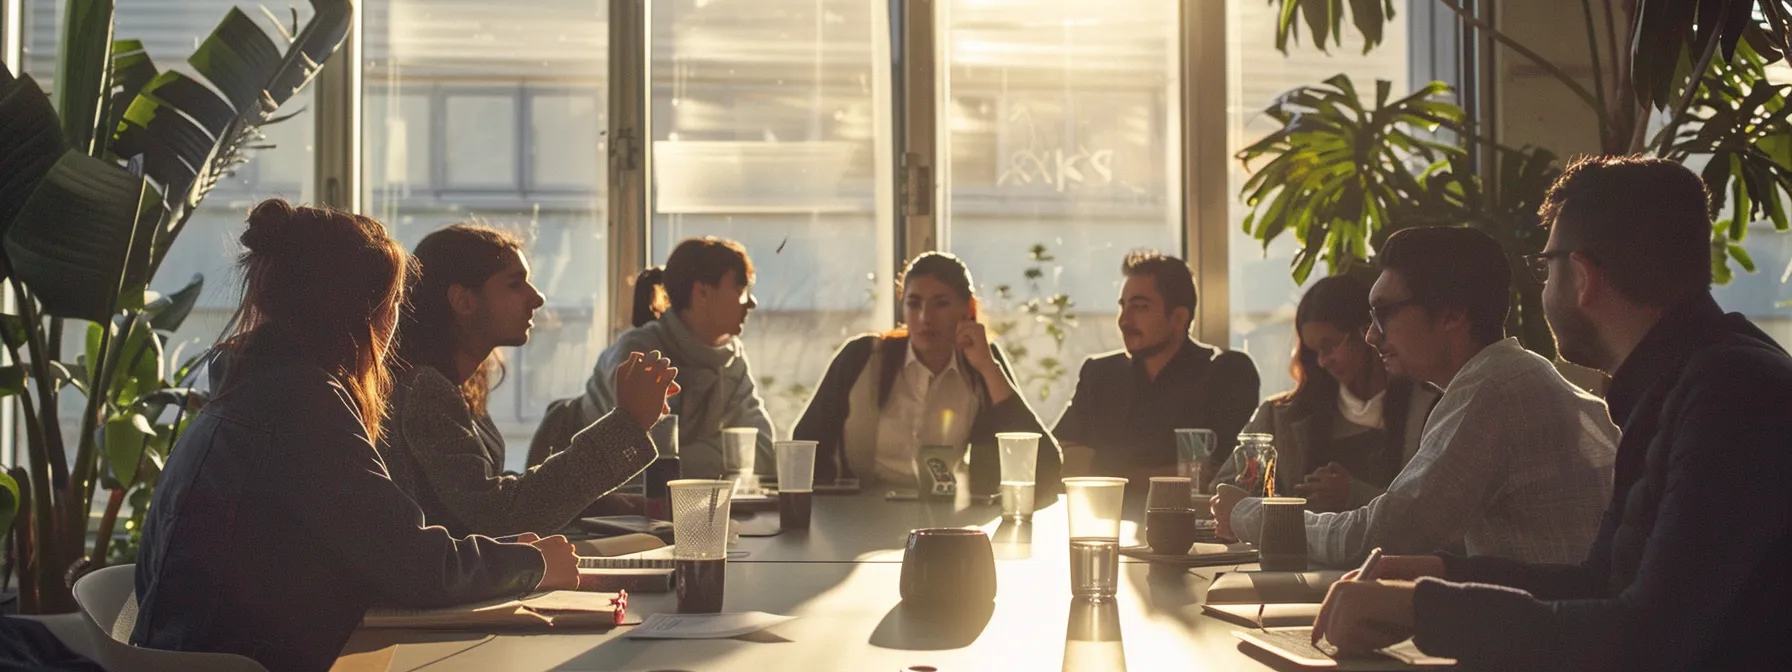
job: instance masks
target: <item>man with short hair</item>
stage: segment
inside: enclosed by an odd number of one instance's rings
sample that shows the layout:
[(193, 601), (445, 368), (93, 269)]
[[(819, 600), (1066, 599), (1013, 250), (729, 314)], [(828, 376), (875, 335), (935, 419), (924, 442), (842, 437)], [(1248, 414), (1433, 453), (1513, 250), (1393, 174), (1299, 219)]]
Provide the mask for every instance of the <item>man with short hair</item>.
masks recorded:
[[(1401, 230), (1389, 238), (1378, 254), (1382, 272), (1370, 291), (1372, 322), (1366, 338), (1379, 352), (1388, 371), (1443, 388), (1444, 393), (1426, 423), (1418, 451), (1384, 492), (1362, 508), (1342, 512), (1306, 513), (1308, 554), (1317, 563), (1336, 565), (1356, 562), (1377, 546), (1393, 553), (1430, 553), (1460, 542), (1472, 553), (1541, 562), (1563, 562), (1584, 556), (1593, 541), (1610, 487), (1617, 433), (1602, 402), (1567, 382), (1551, 362), (1522, 348), (1516, 339), (1503, 337), (1509, 306), (1511, 274), (1502, 250), (1490, 236), (1471, 228), (1425, 227)], [(1262, 519), (1262, 500), (1223, 485), (1212, 501), (1222, 534), (1257, 543)]]
[(1610, 373), (1610, 416), (1623, 424), (1613, 496), (1593, 548), (1578, 565), (1525, 564), (1496, 558), (1443, 556), (1386, 557), (1370, 580), (1334, 585), (1315, 630), (1343, 649), (1360, 652), (1413, 636), (1420, 649), (1484, 669), (1791, 670), (1792, 580), (1786, 573), (1792, 538), (1792, 358), (1745, 317), (1723, 313), (1710, 294), (1709, 219), (1704, 184), (1678, 163), (1653, 158), (1597, 157), (1576, 160), (1552, 186), (1541, 211), (1551, 230), (1544, 251), (1527, 259), (1544, 287), (1543, 306), (1562, 355), (1569, 360)]
[(1139, 478), (1177, 474), (1178, 463), (1175, 428), (1204, 428), (1214, 431), (1219, 442), (1204, 472), (1204, 483), (1228, 455), (1236, 436), (1249, 420), (1258, 400), (1259, 378), (1254, 363), (1245, 353), (1224, 351), (1192, 339), (1189, 332), (1198, 298), (1191, 271), (1182, 260), (1150, 251), (1134, 251), (1122, 263), (1124, 278), (1117, 320), (1125, 350), (1091, 357), (1083, 363), (1073, 398), (1053, 430), (1068, 456), (1080, 453), (1091, 458), (1086, 473)]

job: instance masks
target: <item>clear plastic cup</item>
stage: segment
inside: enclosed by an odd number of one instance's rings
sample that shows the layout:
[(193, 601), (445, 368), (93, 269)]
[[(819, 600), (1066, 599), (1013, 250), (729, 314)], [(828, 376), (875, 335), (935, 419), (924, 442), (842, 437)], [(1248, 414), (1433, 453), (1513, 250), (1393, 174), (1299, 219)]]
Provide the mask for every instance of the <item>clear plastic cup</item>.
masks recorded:
[(673, 553), (675, 559), (707, 560), (726, 559), (730, 507), (733, 494), (733, 482), (728, 480), (681, 479), (672, 481), (668, 485), (671, 495), (674, 537), (675, 542)]
[(802, 440), (774, 442), (774, 448), (777, 464), (777, 477), (778, 489), (782, 492), (811, 492), (813, 487), (815, 456), (818, 442)]
[(1030, 520), (1033, 516), (1037, 466), (1038, 446), (1041, 434), (1029, 432), (1004, 432), (997, 434), (1001, 471), (1000, 490), (1004, 516), (1021, 523)]
[(1072, 592), (1077, 597), (1094, 600), (1111, 599), (1117, 591), (1118, 542), (1123, 498), (1127, 479), (1102, 477), (1079, 477), (1061, 479), (1066, 491), (1070, 552)]
[(732, 479), (736, 484), (734, 493), (742, 495), (753, 495), (759, 493), (759, 482), (755, 472), (756, 464), (757, 429), (752, 427), (731, 427), (723, 429), (724, 441), (724, 460), (725, 478)]

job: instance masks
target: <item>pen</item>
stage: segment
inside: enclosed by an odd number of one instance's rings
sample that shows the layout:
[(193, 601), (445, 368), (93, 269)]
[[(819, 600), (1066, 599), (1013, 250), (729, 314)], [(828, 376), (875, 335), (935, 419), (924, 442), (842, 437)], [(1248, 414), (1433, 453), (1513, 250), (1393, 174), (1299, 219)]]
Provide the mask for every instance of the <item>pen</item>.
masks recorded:
[[(1377, 569), (1383, 557), (1383, 551), (1379, 546), (1370, 551), (1369, 555), (1357, 571), (1357, 575), (1354, 581), (1364, 581)], [(1316, 645), (1324, 635), (1324, 621), (1325, 612), (1322, 608), (1321, 619), (1316, 623), (1311, 636), (1311, 642)]]

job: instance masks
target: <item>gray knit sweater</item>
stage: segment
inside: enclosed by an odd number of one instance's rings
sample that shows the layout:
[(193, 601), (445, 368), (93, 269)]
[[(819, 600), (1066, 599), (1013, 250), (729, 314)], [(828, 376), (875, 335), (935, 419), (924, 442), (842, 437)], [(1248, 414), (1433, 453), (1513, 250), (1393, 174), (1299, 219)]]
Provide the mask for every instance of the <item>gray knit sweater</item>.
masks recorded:
[(444, 526), (457, 535), (478, 534), (497, 536), (530, 532), (547, 535), (567, 525), (592, 502), (627, 481), (653, 461), (656, 451), (647, 434), (627, 413), (611, 412), (573, 436), (570, 446), (520, 475), (502, 473), (506, 444), (488, 415), (472, 413), (454, 385), (437, 369), (419, 365), (401, 375), (389, 399), (387, 429), (377, 447), (393, 479), (424, 511), (427, 524)]

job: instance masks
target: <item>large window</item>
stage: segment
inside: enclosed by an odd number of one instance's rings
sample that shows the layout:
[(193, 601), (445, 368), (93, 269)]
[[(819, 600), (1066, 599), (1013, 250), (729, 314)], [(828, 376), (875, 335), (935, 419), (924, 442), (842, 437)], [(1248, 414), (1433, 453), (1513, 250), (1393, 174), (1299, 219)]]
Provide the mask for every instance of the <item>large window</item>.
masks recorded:
[[(1391, 81), (1394, 97), (1409, 91), (1407, 33), (1405, 21), (1388, 23), (1382, 45), (1363, 55), (1361, 37), (1353, 30), (1343, 30), (1343, 43), (1331, 47), (1329, 55), (1307, 44), (1291, 44), (1287, 56), (1275, 49), (1274, 38), (1277, 16), (1274, 5), (1257, 2), (1230, 2), (1228, 8), (1229, 150), (1234, 153), (1280, 127), (1262, 112), (1280, 93), (1303, 85), (1316, 84), (1340, 72), (1348, 75), (1366, 95), (1373, 95), (1375, 79)], [(1304, 288), (1292, 282), (1291, 264), (1296, 248), (1293, 236), (1285, 234), (1267, 249), (1242, 230), (1242, 219), (1251, 210), (1242, 200), (1235, 200), (1231, 209), (1229, 271), (1231, 348), (1249, 353), (1261, 375), (1261, 393), (1266, 397), (1292, 388), (1288, 367), (1296, 337), (1292, 329), (1295, 309)], [(1241, 163), (1233, 161), (1227, 189), (1234, 199), (1250, 174)], [(1394, 0), (1395, 16), (1406, 16), (1407, 0)], [(1308, 284), (1329, 272), (1322, 262), (1313, 271)]]
[(489, 402), (489, 410), (511, 445), (507, 467), (521, 468), (531, 435), (549, 401), (579, 395), (608, 336), (602, 327), (607, 305), (604, 132), (607, 71), (607, 2), (552, 0), (528, 3), (526, 12), (503, 4), (414, 0), (373, 0), (360, 5), (364, 15), (364, 135), (365, 207), (410, 247), (428, 233), (451, 223), (475, 221), (518, 233), (527, 242), (534, 283), (547, 298), (527, 346), (504, 349), (508, 374)]
[(755, 263), (757, 278), (753, 291), (759, 304), (744, 333), (748, 354), (780, 438), (788, 435), (835, 350), (844, 339), (888, 322), (876, 307), (890, 305), (891, 214), (886, 210), (891, 184), (877, 178), (888, 145), (887, 124), (889, 103), (874, 54), (887, 35), (876, 27), (887, 6), (883, 0), (763, 0), (753, 3), (672, 0), (652, 3), (651, 104), (653, 145), (650, 258), (660, 264), (682, 238), (711, 235), (742, 241)]
[(1180, 257), (1183, 239), (1179, 129), (1180, 96), (1179, 3), (1169, 0), (1046, 3), (1024, 0), (956, 0), (947, 4), (942, 33), (946, 92), (939, 110), (948, 160), (946, 246), (970, 265), (993, 327), (1008, 350), (1024, 391), (1041, 417), (1050, 423), (1068, 401), (1083, 358), (1121, 345), (1114, 319), (1123, 256), (1134, 248), (1153, 248)]

